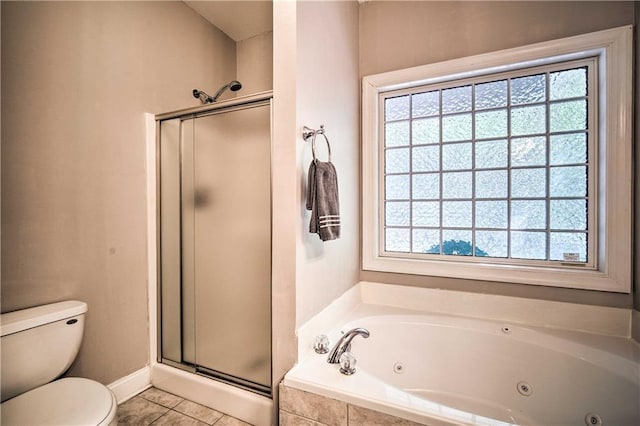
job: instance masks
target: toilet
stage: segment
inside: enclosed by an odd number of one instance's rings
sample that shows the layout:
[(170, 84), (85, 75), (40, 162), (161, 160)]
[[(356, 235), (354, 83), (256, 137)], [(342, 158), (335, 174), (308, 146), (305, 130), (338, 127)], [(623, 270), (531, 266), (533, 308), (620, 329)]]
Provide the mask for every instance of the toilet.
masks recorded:
[(65, 301), (2, 314), (0, 318), (1, 340), (1, 422), (2, 426), (19, 425), (78, 425), (117, 426), (117, 402), (113, 393), (105, 386), (93, 380), (71, 377), (55, 380), (69, 368), (77, 355), (83, 336), (85, 314), (88, 308), (86, 303), (77, 301)]

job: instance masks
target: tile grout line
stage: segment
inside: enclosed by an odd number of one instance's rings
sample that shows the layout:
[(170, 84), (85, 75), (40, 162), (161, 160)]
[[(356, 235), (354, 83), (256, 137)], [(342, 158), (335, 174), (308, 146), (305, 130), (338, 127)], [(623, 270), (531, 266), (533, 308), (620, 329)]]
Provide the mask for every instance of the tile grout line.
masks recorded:
[[(167, 415), (168, 413), (173, 412), (182, 416), (184, 416), (192, 419), (204, 424), (211, 426), (221, 419), (224, 415), (211, 424), (202, 420), (187, 414), (174, 410), (175, 409), (168, 408), (166, 412), (165, 412), (151, 423), (150, 424), (149, 426), (153, 425), (155, 423), (161, 418)], [(166, 409), (167, 407), (162, 406)]]
[(161, 418), (167, 414), (167, 413), (171, 411), (171, 409), (169, 409), (161, 415), (150, 423), (149, 426), (151, 426), (155, 423)]
[[(169, 410), (185, 416), (195, 420), (197, 421), (208, 425), (211, 426), (217, 422), (220, 418), (224, 417), (224, 414), (218, 419), (213, 423), (211, 423), (211, 424), (203, 420), (181, 412), (173, 409)], [(209, 407), (204, 406), (204, 407), (209, 408)]]
[(349, 426), (349, 414), (350, 410), (349, 409), (350, 405), (351, 404), (347, 403), (346, 410), (347, 408), (346, 413), (346, 426)]
[(212, 423), (208, 423), (201, 419), (199, 419), (196, 417), (191, 416), (188, 414), (183, 413), (179, 411), (175, 410), (172, 409), (171, 411), (175, 412), (189, 418), (205, 424), (210, 426), (214, 424)]
[(170, 395), (178, 397), (176, 398), (181, 398), (181, 401), (176, 404), (172, 407), (169, 407), (163, 404), (148, 398), (142, 395), (142, 393), (139, 394), (135, 396), (139, 396), (147, 401), (148, 401), (161, 406), (169, 409), (172, 410), (178, 405), (185, 401), (186, 399), (183, 398), (176, 395), (170, 394)]
[(182, 402), (187, 401), (192, 402), (192, 403), (221, 414), (221, 416), (212, 423), (209, 423), (203, 420), (182, 412), (175, 410), (175, 407), (171, 409), (171, 410), (196, 420), (202, 423), (204, 423), (210, 426), (212, 426), (224, 417), (226, 416), (231, 417), (231, 416), (222, 412), (206, 406), (187, 399), (183, 399), (183, 401), (182, 401), (176, 405), (176, 407), (182, 403)]

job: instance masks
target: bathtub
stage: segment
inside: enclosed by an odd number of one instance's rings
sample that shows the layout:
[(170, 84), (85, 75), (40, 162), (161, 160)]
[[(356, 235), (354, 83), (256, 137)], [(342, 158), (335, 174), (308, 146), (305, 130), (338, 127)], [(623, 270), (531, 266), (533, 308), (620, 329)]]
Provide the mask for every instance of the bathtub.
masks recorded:
[(310, 353), (285, 376), (284, 385), (420, 423), (432, 425), (599, 425), (640, 425), (640, 345), (627, 338), (551, 328), (519, 325), (496, 321), (425, 312), (416, 313), (403, 309), (373, 307), (365, 304), (350, 314), (350, 320), (328, 333), (331, 343), (336, 342), (342, 332), (358, 327), (365, 327), (370, 333), (368, 340), (358, 336), (353, 340), (351, 352), (357, 359), (356, 372), (351, 377), (339, 373), (339, 365), (327, 364), (325, 355)]

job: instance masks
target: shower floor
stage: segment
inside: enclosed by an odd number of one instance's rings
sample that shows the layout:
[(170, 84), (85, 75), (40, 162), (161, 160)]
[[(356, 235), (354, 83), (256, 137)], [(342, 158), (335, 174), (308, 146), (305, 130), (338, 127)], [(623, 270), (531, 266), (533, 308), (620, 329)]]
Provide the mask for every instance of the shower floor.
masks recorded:
[(251, 426), (250, 424), (209, 408), (156, 388), (151, 387), (118, 406), (118, 425), (132, 425), (139, 426), (148, 425), (159, 426), (163, 425), (198, 426), (212, 425), (219, 426)]

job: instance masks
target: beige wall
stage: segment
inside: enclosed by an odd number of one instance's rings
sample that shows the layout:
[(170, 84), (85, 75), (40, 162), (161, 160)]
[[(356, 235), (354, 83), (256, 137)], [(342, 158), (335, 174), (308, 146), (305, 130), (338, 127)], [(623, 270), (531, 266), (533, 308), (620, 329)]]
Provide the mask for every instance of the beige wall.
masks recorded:
[[(297, 207), (296, 290), (297, 324), (301, 325), (358, 281), (359, 225), (359, 99), (358, 64), (358, 7), (356, 2), (313, 2), (298, 2), (297, 9), (297, 153)], [(304, 125), (317, 129), (323, 123), (332, 148), (332, 160), (336, 168), (338, 177), (341, 224), (341, 238), (323, 243), (317, 235), (308, 233), (310, 214), (305, 208), (308, 166), (312, 158), (310, 142), (303, 141), (301, 134)], [(323, 137), (316, 140), (320, 160), (327, 160)]]
[(367, 75), (478, 54), (625, 25), (632, 24), (634, 17), (634, 5), (632, 1), (622, 2), (603, 1), (599, 2), (556, 1), (548, 2), (530, 1), (480, 2), (374, 1), (364, 3), (360, 8), (360, 75)]
[(242, 83), (243, 87), (241, 91), (237, 92), (238, 96), (243, 96), (255, 93), (272, 90), (273, 88), (273, 32), (269, 32), (264, 34), (259, 35), (240, 41), (236, 43), (237, 69), (237, 79)]
[[(425, 2), (373, 1), (360, 6), (359, 53), (360, 76), (368, 75), (452, 59), (631, 24), (634, 19), (634, 2)], [(631, 307), (632, 295), (487, 282), (361, 271), (360, 280), (467, 291), (492, 293), (515, 296), (623, 307)]]
[[(636, 175), (635, 180), (635, 245), (634, 296), (634, 308), (640, 312), (640, 149), (637, 147), (640, 142), (640, 36), (640, 5), (636, 2), (635, 7), (635, 83), (634, 91), (635, 99), (635, 139), (636, 143), (635, 148), (635, 171)], [(636, 339), (640, 340), (640, 315), (638, 315)]]
[(148, 361), (146, 211), (145, 200), (145, 112), (158, 113), (198, 105), (191, 95), (192, 88), (213, 88), (236, 77), (235, 43), (181, 2), (2, 2), (2, 311), (68, 299), (84, 300), (89, 306), (84, 341), (79, 357), (69, 374), (90, 377), (106, 384), (144, 366)]

